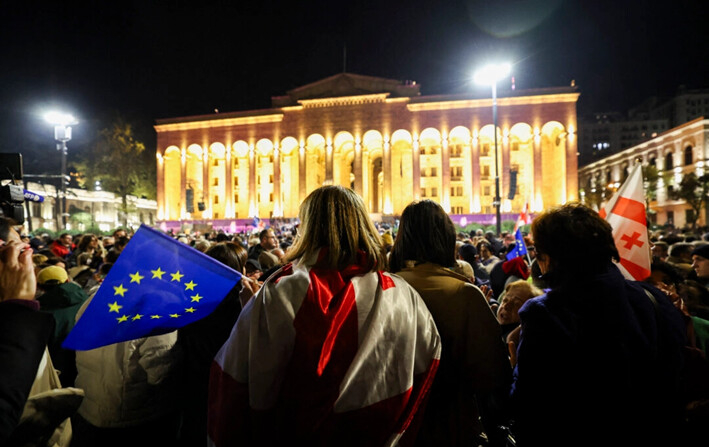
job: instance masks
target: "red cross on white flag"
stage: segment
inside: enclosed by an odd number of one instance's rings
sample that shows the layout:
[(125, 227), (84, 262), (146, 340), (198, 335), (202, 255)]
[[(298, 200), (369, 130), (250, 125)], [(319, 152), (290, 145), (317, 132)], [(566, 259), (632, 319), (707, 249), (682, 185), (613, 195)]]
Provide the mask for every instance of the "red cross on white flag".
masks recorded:
[(515, 224), (513, 232), (516, 232), (518, 228), (522, 226), (531, 224), (532, 219), (529, 210), (529, 204), (530, 203), (526, 202), (523, 209), (520, 214)]
[(621, 259), (618, 267), (626, 278), (639, 281), (646, 279), (650, 274), (651, 254), (648, 237), (645, 202), (641, 164), (636, 164), (627, 180), (599, 213), (603, 217), (609, 222), (613, 230), (613, 236)]

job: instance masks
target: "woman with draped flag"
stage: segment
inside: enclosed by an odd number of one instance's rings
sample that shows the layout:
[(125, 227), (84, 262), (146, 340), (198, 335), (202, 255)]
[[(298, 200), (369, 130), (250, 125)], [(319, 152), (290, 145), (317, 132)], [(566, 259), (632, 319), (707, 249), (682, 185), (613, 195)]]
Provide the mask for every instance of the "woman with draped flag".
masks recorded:
[(244, 308), (229, 338), (215, 358), (211, 369), (208, 417), (209, 444), (220, 447), (234, 445), (382, 446), (411, 444), (440, 358), (440, 338), (432, 317), (418, 293), (399, 277), (386, 273), (386, 259), (379, 235), (369, 217), (361, 198), (351, 190), (340, 186), (326, 186), (313, 191), (301, 205), (299, 216), (301, 224), (297, 238), (287, 255), (288, 263), (269, 278)]

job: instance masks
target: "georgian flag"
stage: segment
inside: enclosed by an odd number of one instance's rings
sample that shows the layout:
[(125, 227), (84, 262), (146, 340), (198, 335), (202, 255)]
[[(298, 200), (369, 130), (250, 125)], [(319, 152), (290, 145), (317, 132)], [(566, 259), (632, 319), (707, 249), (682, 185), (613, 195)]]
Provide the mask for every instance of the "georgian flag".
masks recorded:
[(618, 267), (627, 279), (642, 281), (650, 275), (651, 269), (651, 253), (648, 236), (645, 201), (641, 164), (638, 163), (622, 186), (599, 213), (603, 217), (611, 224), (616, 245), (621, 258)]
[(341, 271), (319, 268), (315, 260), (287, 265), (273, 275), (245, 307), (230, 336), (215, 358), (210, 375), (208, 419), (209, 445), (220, 447), (235, 445), (303, 445), (322, 446), (337, 445), (390, 446), (411, 444), (423, 413), (423, 407), (437, 368), (441, 351), (440, 338), (431, 315), (416, 291), (398, 276), (382, 272), (367, 272), (364, 260)]
[(526, 202), (523, 209), (520, 214), (516, 222), (515, 223), (514, 232), (517, 232), (518, 229), (524, 225), (529, 225), (532, 221), (531, 216), (529, 210), (529, 204), (530, 203)]

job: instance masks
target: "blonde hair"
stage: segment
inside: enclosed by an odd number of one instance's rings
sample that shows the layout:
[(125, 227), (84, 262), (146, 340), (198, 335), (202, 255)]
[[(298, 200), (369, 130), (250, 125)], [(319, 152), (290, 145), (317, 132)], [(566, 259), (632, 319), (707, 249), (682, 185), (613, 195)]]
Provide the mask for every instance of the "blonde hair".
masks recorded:
[(351, 189), (337, 185), (320, 187), (309, 194), (300, 206), (299, 217), (301, 223), (295, 241), (286, 254), (286, 263), (305, 257), (309, 257), (322, 248), (328, 248), (326, 257), (320, 261), (327, 267), (339, 270), (349, 265), (358, 263), (358, 252), (362, 252), (367, 260), (370, 271), (386, 269), (386, 258), (381, 239), (368, 214), (362, 199)]
[(523, 295), (525, 300), (538, 296), (542, 295), (544, 293), (542, 290), (525, 280), (518, 280), (508, 284), (505, 288), (504, 293), (507, 294), (510, 290), (514, 289), (520, 291)]

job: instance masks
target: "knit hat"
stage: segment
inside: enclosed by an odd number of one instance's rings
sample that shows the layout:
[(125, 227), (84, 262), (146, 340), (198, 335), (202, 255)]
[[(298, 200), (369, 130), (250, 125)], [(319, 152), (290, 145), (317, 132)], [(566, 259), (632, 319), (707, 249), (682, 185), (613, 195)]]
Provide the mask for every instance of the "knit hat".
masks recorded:
[(517, 277), (521, 278), (525, 280), (529, 277), (529, 270), (526, 263), (522, 257), (516, 257), (508, 261), (503, 262), (502, 267), (503, 272), (508, 275), (513, 275)]
[(43, 285), (58, 284), (62, 284), (66, 282), (68, 278), (68, 274), (65, 269), (57, 266), (51, 266), (43, 268), (39, 273), (37, 280), (39, 284)]
[(461, 257), (465, 261), (472, 265), (475, 261), (475, 257), (477, 254), (477, 249), (471, 244), (464, 244), (458, 249), (458, 253)]
[(700, 256), (706, 259), (709, 259), (709, 244), (703, 244), (694, 249), (691, 253), (691, 255), (695, 255)]

